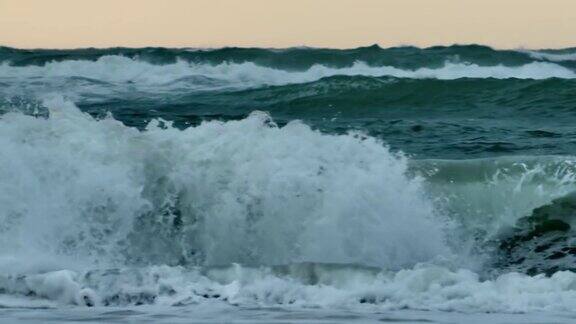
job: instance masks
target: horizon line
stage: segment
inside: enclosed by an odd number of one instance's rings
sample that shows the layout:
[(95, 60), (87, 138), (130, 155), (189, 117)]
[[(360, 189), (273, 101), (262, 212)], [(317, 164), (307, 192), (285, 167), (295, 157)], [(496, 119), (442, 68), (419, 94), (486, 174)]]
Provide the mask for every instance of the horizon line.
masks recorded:
[(458, 43), (427, 45), (401, 44), (390, 46), (383, 46), (378, 43), (373, 43), (369, 45), (364, 45), (353, 47), (341, 47), (319, 46), (302, 45), (286, 46), (267, 46), (245, 45), (201, 46), (171, 46), (151, 45), (135, 46), (117, 45), (107, 46), (69, 47), (19, 47), (0, 43), (0, 48), (7, 48), (17, 50), (52, 50), (56, 51), (75, 50), (96, 50), (119, 49), (136, 49), (157, 48), (183, 50), (196, 50), (200, 51), (204, 50), (208, 51), (212, 50), (231, 49), (255, 49), (278, 50), (305, 49), (350, 50), (375, 47), (382, 49), (407, 48), (415, 48), (423, 50), (434, 48), (463, 47), (477, 46), (489, 48), (495, 50), (503, 50), (520, 51), (525, 50), (529, 51), (548, 50), (563, 50), (576, 49), (576, 45), (565, 47), (550, 47), (538, 48), (525, 46), (507, 47), (501, 47), (479, 43)]

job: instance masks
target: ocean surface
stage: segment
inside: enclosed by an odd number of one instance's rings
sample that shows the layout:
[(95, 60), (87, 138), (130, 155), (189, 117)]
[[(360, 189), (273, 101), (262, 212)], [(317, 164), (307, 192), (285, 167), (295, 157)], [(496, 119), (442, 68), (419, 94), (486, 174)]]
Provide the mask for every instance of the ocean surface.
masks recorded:
[(498, 50), (479, 45), (424, 48), (371, 46), (352, 49), (289, 48), (285, 49), (237, 48), (206, 49), (128, 48), (60, 50), (28, 50), (0, 47), (0, 323), (111, 322), (189, 323), (203, 322), (288, 323), (294, 322), (573, 323), (576, 317), (576, 49), (544, 50)]

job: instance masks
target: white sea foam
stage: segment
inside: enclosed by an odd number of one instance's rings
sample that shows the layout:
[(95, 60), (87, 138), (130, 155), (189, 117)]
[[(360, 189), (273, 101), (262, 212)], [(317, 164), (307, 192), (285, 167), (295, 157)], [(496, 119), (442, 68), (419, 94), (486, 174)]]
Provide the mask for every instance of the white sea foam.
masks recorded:
[[(157, 65), (138, 60), (120, 56), (104, 56), (95, 61), (73, 60), (46, 63), (42, 66), (29, 66), (19, 67), (3, 63), (0, 67), (0, 76), (26, 79), (37, 82), (49, 78), (62, 78), (79, 77), (114, 83), (131, 84), (135, 86), (157, 86), (170, 84), (176, 81), (188, 80), (188, 87), (203, 89), (230, 87), (248, 88), (269, 85), (280, 85), (311, 82), (326, 77), (341, 75), (351, 76), (358, 75), (379, 77), (384, 76), (404, 78), (449, 80), (463, 78), (495, 78), (499, 79), (516, 78), (521, 79), (576, 78), (574, 71), (556, 64), (547, 62), (536, 62), (514, 67), (501, 65), (481, 66), (475, 64), (447, 62), (439, 68), (422, 68), (410, 70), (389, 66), (371, 66), (363, 62), (357, 62), (347, 68), (335, 68), (322, 65), (315, 65), (304, 71), (288, 71), (257, 65), (251, 62), (241, 63), (223, 63), (215, 65), (200, 63), (192, 63), (181, 60), (171, 64)], [(206, 78), (215, 82), (207, 82), (200, 78)]]
[(111, 118), (98, 121), (81, 112), (71, 103), (56, 99), (46, 102), (50, 110), (50, 119), (36, 118), (17, 113), (4, 114), (0, 120), (0, 256), (7, 260), (6, 267), (12, 269), (22, 266), (22, 255), (32, 262), (39, 262), (35, 256), (67, 257), (73, 261), (104, 264), (185, 262), (210, 265), (237, 262), (248, 264), (280, 264), (301, 261), (355, 263), (398, 269), (448, 254), (443, 235), (443, 222), (425, 196), (419, 180), (406, 177), (407, 159), (391, 153), (379, 140), (359, 135), (324, 135), (299, 122), (293, 122), (279, 129), (264, 113), (255, 113), (245, 120), (226, 122), (209, 122), (182, 131), (155, 121), (143, 132), (130, 128)]
[(340, 308), (375, 311), (406, 309), (467, 312), (489, 312), (518, 313), (540, 311), (554, 311), (571, 312), (576, 306), (576, 274), (569, 272), (558, 272), (551, 277), (539, 276), (532, 277), (517, 273), (509, 273), (490, 280), (483, 280), (475, 273), (468, 270), (452, 270), (442, 266), (422, 265), (396, 272), (316, 264), (296, 264), (283, 269), (265, 268), (249, 268), (238, 266), (203, 270), (164, 266), (121, 270), (83, 272), (59, 271), (20, 277), (0, 276), (0, 288), (12, 294), (32, 294), (62, 304), (109, 306), (121, 306), (153, 303), (158, 305), (177, 306), (218, 303), (254, 307), (279, 306), (297, 308), (301, 307)]

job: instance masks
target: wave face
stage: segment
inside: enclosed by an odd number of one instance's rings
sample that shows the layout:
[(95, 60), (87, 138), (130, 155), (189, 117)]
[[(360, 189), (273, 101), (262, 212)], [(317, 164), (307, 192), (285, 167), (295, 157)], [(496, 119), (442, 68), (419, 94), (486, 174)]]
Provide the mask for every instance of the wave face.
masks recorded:
[(576, 303), (575, 255), (576, 163), (574, 134), (576, 73), (572, 49), (549, 51), (499, 51), (481, 45), (424, 48), (405, 47), (385, 49), (375, 46), (345, 50), (298, 48), (279, 50), (251, 48), (197, 49), (137, 49), (23, 50), (0, 47), (0, 307), (59, 307), (63, 305), (131, 307), (136, 305), (245, 307), (320, 308), (335, 310), (420, 310), (511, 313), (539, 311), (572, 312)]

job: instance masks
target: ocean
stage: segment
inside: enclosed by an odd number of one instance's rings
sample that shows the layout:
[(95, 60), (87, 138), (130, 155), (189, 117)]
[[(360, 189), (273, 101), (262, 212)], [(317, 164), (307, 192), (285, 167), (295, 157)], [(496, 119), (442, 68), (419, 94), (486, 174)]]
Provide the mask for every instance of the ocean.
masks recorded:
[(576, 50), (499, 50), (479, 45), (381, 48), (375, 45), (353, 49), (293, 48), (220, 48), (216, 49), (124, 48), (61, 50), (28, 50), (0, 47), (0, 322), (120, 322), (181, 323), (220, 322), (267, 323), (313, 322), (318, 323), (382, 322), (479, 323), (573, 323), (576, 316)]

